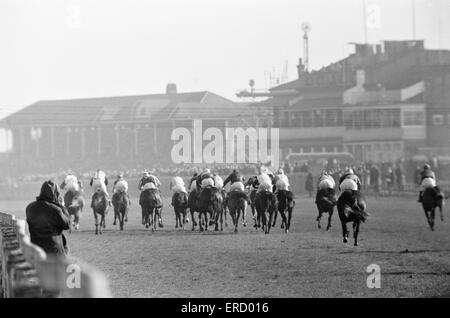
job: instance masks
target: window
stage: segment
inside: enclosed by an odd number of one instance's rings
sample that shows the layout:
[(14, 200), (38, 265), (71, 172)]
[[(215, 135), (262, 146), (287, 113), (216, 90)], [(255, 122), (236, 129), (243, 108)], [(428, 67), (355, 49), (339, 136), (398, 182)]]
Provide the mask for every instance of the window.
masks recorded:
[(450, 125), (450, 114), (447, 114), (447, 124)]
[(424, 112), (422, 111), (405, 111), (403, 114), (403, 126), (421, 126), (425, 125), (425, 119)]
[(433, 115), (432, 118), (432, 124), (435, 126), (439, 126), (443, 125), (443, 115)]

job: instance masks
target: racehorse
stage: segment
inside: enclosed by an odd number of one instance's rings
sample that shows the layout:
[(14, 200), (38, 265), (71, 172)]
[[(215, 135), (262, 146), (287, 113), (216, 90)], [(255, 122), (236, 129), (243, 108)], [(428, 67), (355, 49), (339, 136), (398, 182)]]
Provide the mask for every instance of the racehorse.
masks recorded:
[(257, 190), (255, 189), (250, 190), (248, 197), (249, 196), (250, 205), (254, 222), (254, 227), (257, 228), (259, 227), (259, 222), (256, 221), (258, 220), (255, 203), (256, 201), (256, 196)]
[(265, 232), (265, 234), (269, 234), (274, 214), (277, 210), (277, 199), (274, 193), (267, 191), (261, 191), (256, 193), (255, 206), (257, 212), (258, 228), (261, 221), (262, 223), (262, 227)]
[(174, 208), (176, 223), (176, 228), (178, 228), (178, 224), (184, 231), (184, 227), (186, 222), (186, 216), (188, 205), (188, 196), (186, 192), (180, 192), (174, 192), (173, 196), (172, 197), (172, 205)]
[[(208, 230), (208, 224), (212, 226), (215, 222), (215, 230), (218, 231), (218, 220), (221, 215), (223, 215), (223, 198), (219, 189), (214, 187), (206, 187), (201, 189), (199, 198), (198, 202), (199, 220), (199, 225), (200, 231)], [(208, 223), (208, 213), (211, 220)], [(222, 228), (223, 231), (223, 225)]]
[(242, 213), (245, 223), (245, 213), (248, 203), (248, 197), (246, 193), (245, 192), (237, 191), (230, 191), (228, 194), (228, 205), (230, 213), (233, 223), (235, 227), (235, 232), (238, 232), (238, 227), (240, 214)]
[(72, 225), (77, 231), (79, 228), (79, 222), (81, 214), (85, 204), (85, 201), (82, 194), (82, 191), (76, 191), (72, 189), (68, 189), (64, 195), (64, 203), (67, 210), (72, 220), (72, 215), (73, 217)]
[(337, 206), (338, 212), (342, 227), (343, 235), (343, 242), (346, 243), (348, 242), (349, 230), (348, 232), (346, 223), (353, 222), (354, 246), (358, 246), (358, 235), (359, 231), (360, 223), (366, 221), (368, 214), (366, 211), (366, 203), (364, 197), (360, 191), (354, 191), (349, 190), (342, 192), (337, 202)]
[(427, 188), (424, 192), (422, 198), (422, 205), (429, 225), (431, 230), (434, 231), (435, 219), (435, 212), (436, 208), (439, 208), (442, 222), (444, 221), (443, 210), (442, 210), (444, 203), (445, 198), (444, 198), (443, 194), (439, 193), (433, 188)]
[[(109, 210), (109, 206), (108, 201), (106, 197), (106, 194), (102, 191), (97, 191), (93, 194), (92, 199), (92, 201), (91, 206), (93, 210), (95, 221), (95, 234), (102, 234), (102, 230), (106, 228), (106, 226), (105, 217)], [(100, 220), (100, 224), (98, 221), (98, 217), (100, 215), (101, 219)]]
[[(294, 196), (292, 192), (287, 190), (278, 190), (276, 193), (277, 200), (278, 204), (278, 210), (282, 218), (282, 224), (280, 228), (285, 229), (285, 233), (289, 232), (291, 222), (292, 214), (295, 204)], [(286, 214), (287, 212), (287, 216), (286, 218)]]
[(222, 189), (221, 192), (223, 199), (223, 216), (225, 224), (225, 227), (228, 227), (227, 218), (227, 211), (229, 214), (229, 206), (228, 202), (229, 202), (228, 192), (224, 189)]
[(198, 203), (200, 191), (195, 188), (189, 193), (188, 198), (188, 207), (190, 211), (192, 222), (192, 231), (196, 230), (195, 229), (195, 226), (197, 226), (197, 222), (195, 220), (194, 213), (196, 212), (198, 213), (199, 212)]
[(142, 211), (143, 224), (144, 224), (146, 228), (152, 227), (152, 231), (156, 231), (156, 224), (158, 220), (158, 227), (163, 227), (161, 214), (163, 205), (161, 196), (159, 190), (149, 188), (151, 189), (146, 189), (141, 192), (140, 197), (139, 204), (141, 205)]
[(335, 191), (332, 187), (327, 189), (322, 189), (318, 190), (317, 197), (317, 203), (316, 203), (318, 211), (318, 215), (317, 220), (318, 224), (318, 228), (321, 229), (321, 225), (320, 221), (323, 213), (328, 213), (328, 222), (326, 230), (328, 231), (331, 227), (331, 222), (332, 216), (334, 212), (334, 208), (337, 204), (337, 200)]
[(113, 225), (117, 225), (116, 224), (117, 217), (119, 220), (120, 230), (123, 230), (124, 224), (124, 222), (127, 222), (127, 218), (129, 206), (131, 205), (131, 201), (130, 201), (126, 192), (122, 191), (118, 191), (113, 194), (112, 198), (112, 202), (114, 209), (114, 220)]

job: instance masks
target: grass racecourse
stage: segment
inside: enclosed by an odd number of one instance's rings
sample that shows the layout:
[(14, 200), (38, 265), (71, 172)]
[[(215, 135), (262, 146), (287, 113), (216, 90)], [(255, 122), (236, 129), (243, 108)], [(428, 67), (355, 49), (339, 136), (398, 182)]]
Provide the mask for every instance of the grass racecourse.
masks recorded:
[[(248, 228), (240, 226), (238, 234), (233, 233), (230, 217), (228, 227), (222, 232), (192, 232), (190, 222), (185, 231), (174, 227), (175, 221), (173, 209), (166, 204), (163, 211), (164, 227), (153, 233), (141, 225), (141, 213), (137, 198), (132, 198), (132, 205), (124, 231), (119, 231), (118, 226), (112, 226), (114, 216), (111, 209), (108, 215), (106, 229), (102, 235), (94, 235), (94, 219), (88, 202), (82, 216), (80, 230), (67, 234), (72, 254), (102, 270), (109, 278), (114, 297), (450, 297), (450, 216), (447, 205), (444, 209), (444, 223), (436, 214), (436, 228), (434, 232), (430, 231), (424, 213), (414, 197), (407, 198), (389, 197), (368, 199), (369, 220), (361, 226), (359, 246), (354, 248), (352, 236), (348, 244), (342, 243), (341, 228), (337, 212), (333, 216), (332, 227), (328, 233), (325, 229), (327, 214), (322, 219), (322, 230), (318, 229), (316, 219), (317, 213), (312, 199), (298, 196), (290, 234), (285, 234), (280, 228), (280, 217), (273, 232), (267, 235), (253, 228), (250, 208), (247, 213)], [(381, 272), (381, 288), (368, 288), (367, 283), (368, 276), (367, 267), (372, 264), (380, 265)], [(2, 210), (24, 218), (25, 201), (2, 201)]]

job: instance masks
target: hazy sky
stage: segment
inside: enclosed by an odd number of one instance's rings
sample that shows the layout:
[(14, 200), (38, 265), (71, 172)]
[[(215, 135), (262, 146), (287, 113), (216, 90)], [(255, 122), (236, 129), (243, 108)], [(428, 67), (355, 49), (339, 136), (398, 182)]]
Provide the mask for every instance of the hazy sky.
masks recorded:
[[(0, 116), (14, 107), (23, 106), (42, 99), (73, 98), (99, 96), (163, 93), (167, 82), (176, 82), (179, 91), (209, 90), (234, 100), (236, 89), (246, 88), (250, 78), (255, 79), (257, 88), (266, 88), (269, 84), (267, 73), (276, 68), (280, 74), (287, 60), (289, 80), (295, 79), (296, 66), (302, 50), (300, 25), (307, 20), (311, 25), (310, 42), (310, 60), (313, 70), (327, 65), (347, 55), (352, 50), (347, 42), (364, 42), (362, 0), (127, 0), (47, 0), (43, 1), (25, 0), (0, 0)], [(412, 0), (366, 0), (369, 13), (368, 22), (373, 28), (369, 29), (369, 42), (375, 42), (382, 39), (412, 39)], [(425, 39), (427, 48), (450, 48), (450, 0), (416, 0), (417, 38)], [(377, 20), (376, 9), (371, 4), (379, 5), (380, 14)]]

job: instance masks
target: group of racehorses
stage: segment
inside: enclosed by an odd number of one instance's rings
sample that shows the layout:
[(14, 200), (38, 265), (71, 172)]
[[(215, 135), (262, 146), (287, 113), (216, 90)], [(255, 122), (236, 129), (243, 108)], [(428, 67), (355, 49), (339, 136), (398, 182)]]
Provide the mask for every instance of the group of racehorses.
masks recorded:
[[(290, 228), (292, 215), (295, 204), (293, 192), (287, 190), (267, 191), (258, 191), (254, 188), (248, 192), (234, 191), (227, 191), (213, 187), (207, 187), (202, 189), (193, 189), (189, 194), (185, 192), (175, 192), (172, 197), (171, 204), (175, 212), (176, 228), (180, 227), (185, 229), (185, 224), (190, 221), (187, 215), (189, 209), (193, 231), (198, 225), (199, 231), (207, 231), (209, 226), (215, 225), (215, 230), (223, 231), (223, 225), (227, 226), (227, 213), (231, 216), (235, 232), (238, 232), (239, 220), (242, 216), (243, 226), (247, 225), (245, 221), (247, 206), (251, 207), (255, 229), (262, 229), (267, 235), (275, 225), (279, 213), (282, 219), (281, 227), (287, 234)], [(330, 230), (332, 215), (336, 206), (342, 226), (343, 242), (348, 243), (349, 231), (346, 223), (352, 223), (353, 227), (354, 246), (358, 245), (358, 236), (360, 224), (367, 220), (366, 202), (363, 194), (359, 191), (343, 191), (338, 198), (335, 189), (323, 189), (318, 191), (316, 204), (319, 213), (317, 219), (319, 230), (321, 226), (321, 218), (323, 213), (328, 213), (328, 222), (326, 230)], [(142, 211), (142, 224), (147, 228), (151, 228), (154, 232), (158, 227), (163, 227), (162, 217), (163, 201), (161, 193), (158, 189), (146, 189), (141, 192), (139, 201)], [(102, 229), (106, 228), (105, 219), (110, 207), (106, 195), (101, 192), (94, 192), (91, 205), (95, 220), (95, 234), (102, 234)], [(442, 208), (445, 198), (436, 195), (432, 188), (424, 192), (422, 203), (429, 226), (434, 231), (435, 210), (439, 207), (443, 222)], [(120, 230), (123, 230), (131, 202), (126, 192), (115, 192), (111, 200), (114, 211), (114, 226), (119, 219)], [(64, 201), (70, 215), (73, 215), (73, 224), (75, 229), (79, 229), (79, 218), (85, 204), (81, 191), (67, 191), (64, 196)]]

